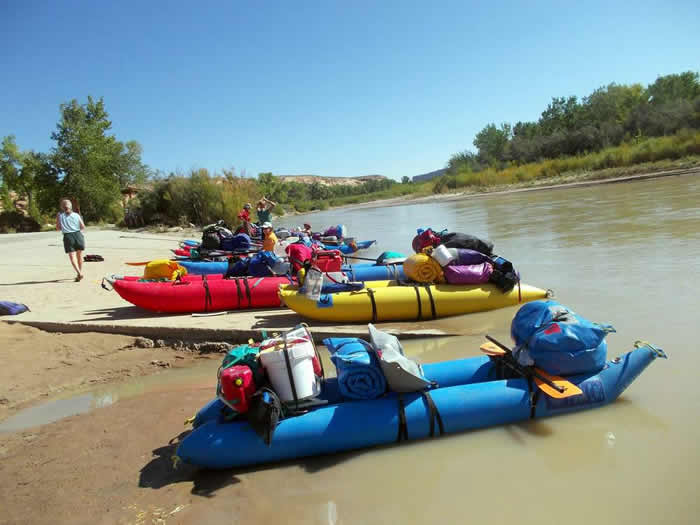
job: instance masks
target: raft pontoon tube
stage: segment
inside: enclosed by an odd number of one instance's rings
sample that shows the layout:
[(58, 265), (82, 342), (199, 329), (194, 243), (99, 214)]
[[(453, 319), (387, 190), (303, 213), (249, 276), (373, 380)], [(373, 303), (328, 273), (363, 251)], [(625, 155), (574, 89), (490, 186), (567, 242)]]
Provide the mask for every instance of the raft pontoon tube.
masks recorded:
[(280, 287), (281, 302), (305, 318), (323, 321), (343, 322), (409, 321), (434, 319), (496, 309), (549, 297), (551, 292), (525, 284), (520, 283), (508, 292), (503, 292), (493, 284), (467, 285), (407, 283), (395, 281), (372, 281), (363, 288), (355, 291), (324, 294), (315, 302), (299, 292), (296, 286), (284, 285)]
[(302, 415), (282, 420), (275, 430), (271, 445), (267, 446), (246, 421), (221, 422), (220, 418), (210, 419), (193, 430), (178, 446), (177, 456), (187, 463), (215, 469), (221, 469), (337, 452), (457, 432), (574, 412), (581, 410), (600, 407), (615, 400), (656, 357), (666, 357), (663, 351), (648, 344), (640, 344), (637, 348), (620, 357), (607, 362), (599, 373), (566, 377), (583, 391), (581, 395), (555, 400), (536, 389), (532, 394), (527, 379), (523, 378), (478, 382), (429, 390), (429, 398), (420, 393), (390, 394), (376, 400), (344, 402), (323, 406)]

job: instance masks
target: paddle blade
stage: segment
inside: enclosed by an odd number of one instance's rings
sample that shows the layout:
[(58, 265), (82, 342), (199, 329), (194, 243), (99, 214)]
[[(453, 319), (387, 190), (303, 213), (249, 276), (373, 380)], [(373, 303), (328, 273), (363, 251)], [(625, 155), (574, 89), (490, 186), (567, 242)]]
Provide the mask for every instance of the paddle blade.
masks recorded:
[[(548, 384), (543, 380), (536, 377), (534, 378), (537, 386), (541, 391), (553, 398), (561, 399), (571, 397), (582, 394), (582, 390), (577, 386), (570, 382), (558, 376), (554, 376), (547, 373), (540, 369), (535, 368), (536, 373), (550, 381), (563, 391), (560, 391)], [(480, 345), (480, 350), (486, 354), (493, 357), (504, 357), (507, 352), (492, 342), (488, 342)]]
[(489, 342), (484, 343), (480, 346), (480, 350), (486, 354), (492, 356), (501, 356), (505, 355), (505, 351), (493, 343)]
[(126, 265), (135, 266), (144, 266), (148, 264), (150, 262), (148, 261), (144, 262), (125, 262)]
[(559, 387), (565, 389), (561, 392), (549, 385), (542, 380), (536, 377), (534, 378), (537, 386), (546, 394), (553, 398), (561, 399), (581, 395), (582, 391), (579, 387), (569, 381), (557, 376), (551, 375), (540, 369), (534, 369), (538, 374), (544, 377)]

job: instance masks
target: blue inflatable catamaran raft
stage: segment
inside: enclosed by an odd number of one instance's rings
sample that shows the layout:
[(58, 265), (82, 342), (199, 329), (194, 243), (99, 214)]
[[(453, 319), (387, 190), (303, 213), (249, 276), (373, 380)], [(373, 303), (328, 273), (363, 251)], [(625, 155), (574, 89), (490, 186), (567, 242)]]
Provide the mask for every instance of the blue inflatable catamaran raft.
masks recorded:
[(225, 422), (223, 404), (217, 400), (211, 402), (198, 413), (194, 422), (195, 429), (178, 445), (177, 456), (185, 462), (209, 468), (221, 469), (337, 452), (433, 436), (551, 416), (600, 407), (615, 400), (656, 357), (667, 357), (663, 351), (651, 345), (638, 343), (635, 349), (618, 358), (608, 361), (599, 373), (570, 376), (565, 378), (583, 391), (581, 395), (559, 399), (552, 398), (536, 389), (524, 378), (498, 379), (499, 365), (487, 356), (423, 365), (423, 372), (427, 378), (438, 383), (440, 387), (430, 390), (429, 398), (420, 393), (400, 394), (390, 393), (378, 399), (363, 401), (342, 401), (336, 380), (325, 380), (322, 397), (329, 402), (302, 415), (281, 420), (268, 447), (246, 421)]
[[(342, 269), (351, 281), (399, 280), (404, 280), (406, 279), (403, 269), (402, 263), (381, 265), (367, 263), (369, 264), (362, 264), (344, 265)], [(177, 262), (187, 270), (188, 274), (195, 275), (225, 274), (228, 267), (228, 262), (212, 261), (198, 261), (178, 260)]]

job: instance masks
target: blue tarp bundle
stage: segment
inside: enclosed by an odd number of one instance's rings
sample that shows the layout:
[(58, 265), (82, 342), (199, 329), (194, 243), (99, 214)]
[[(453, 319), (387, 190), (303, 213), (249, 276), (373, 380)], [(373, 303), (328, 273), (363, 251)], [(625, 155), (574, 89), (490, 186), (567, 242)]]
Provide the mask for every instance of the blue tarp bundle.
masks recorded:
[(336, 367), (339, 391), (344, 398), (361, 400), (366, 399), (374, 399), (384, 394), (386, 390), (386, 381), (375, 353), (367, 342), (357, 338), (328, 338), (323, 341), (331, 354), (331, 359)]

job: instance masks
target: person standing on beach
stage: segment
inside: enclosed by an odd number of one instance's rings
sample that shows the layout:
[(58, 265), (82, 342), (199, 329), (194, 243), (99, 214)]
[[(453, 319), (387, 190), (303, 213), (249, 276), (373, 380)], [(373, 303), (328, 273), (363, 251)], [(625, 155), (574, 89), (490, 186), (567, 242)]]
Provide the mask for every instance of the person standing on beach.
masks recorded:
[(57, 214), (56, 221), (56, 230), (63, 232), (63, 241), (65, 253), (67, 253), (71, 263), (77, 274), (75, 281), (77, 282), (83, 279), (82, 266), (82, 253), (85, 249), (85, 240), (82, 231), (86, 228), (81, 216), (72, 210), (72, 202), (68, 199), (63, 199), (60, 203), (60, 207), (62, 211)]
[(257, 216), (259, 225), (270, 222), (271, 216), (271, 209), (276, 206), (276, 203), (264, 197), (262, 197), (258, 202), (256, 208)]

